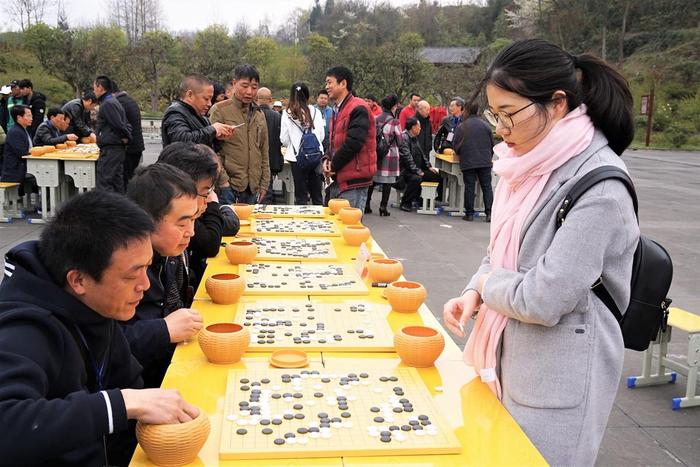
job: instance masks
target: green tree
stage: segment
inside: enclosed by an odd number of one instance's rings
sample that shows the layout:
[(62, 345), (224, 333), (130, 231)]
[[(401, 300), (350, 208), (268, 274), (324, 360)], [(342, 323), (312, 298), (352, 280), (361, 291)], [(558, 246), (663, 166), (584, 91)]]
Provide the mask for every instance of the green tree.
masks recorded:
[(159, 101), (163, 94), (163, 87), (169, 88), (166, 83), (170, 74), (178, 68), (178, 49), (176, 40), (168, 33), (164, 31), (154, 31), (152, 32), (146, 32), (143, 36), (136, 44), (136, 50), (140, 58), (139, 63), (143, 75), (144, 81), (148, 84), (150, 105), (151, 112), (157, 112), (159, 107)]
[(226, 27), (222, 25), (212, 25), (196, 33), (192, 49), (189, 55), (192, 59), (188, 71), (201, 73), (212, 79), (223, 82), (230, 81), (233, 69), (241, 60), (241, 44), (230, 36)]

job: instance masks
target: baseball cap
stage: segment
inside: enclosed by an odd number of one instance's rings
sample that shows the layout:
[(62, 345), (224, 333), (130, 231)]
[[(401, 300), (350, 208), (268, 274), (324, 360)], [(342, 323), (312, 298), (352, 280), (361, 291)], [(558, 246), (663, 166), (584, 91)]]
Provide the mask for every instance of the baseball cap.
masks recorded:
[(9, 85), (11, 87), (13, 87), (18, 86), (19, 82), (19, 80), (12, 80)]
[(283, 107), (283, 105), (281, 101), (278, 100), (273, 103), (273, 107), (278, 107), (276, 106)]
[(11, 93), (11, 89), (10, 85), (5, 85), (0, 88), (0, 94), (6, 95)]

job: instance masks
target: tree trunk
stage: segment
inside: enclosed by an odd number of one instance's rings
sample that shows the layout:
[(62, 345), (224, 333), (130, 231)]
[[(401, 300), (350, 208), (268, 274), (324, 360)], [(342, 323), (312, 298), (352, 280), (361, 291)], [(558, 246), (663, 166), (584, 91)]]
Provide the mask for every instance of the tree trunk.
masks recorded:
[(624, 40), (626, 32), (626, 24), (630, 6), (630, 0), (624, 0), (624, 9), (622, 19), (622, 23), (621, 30), (618, 47), (618, 59), (619, 67), (622, 68), (624, 60)]

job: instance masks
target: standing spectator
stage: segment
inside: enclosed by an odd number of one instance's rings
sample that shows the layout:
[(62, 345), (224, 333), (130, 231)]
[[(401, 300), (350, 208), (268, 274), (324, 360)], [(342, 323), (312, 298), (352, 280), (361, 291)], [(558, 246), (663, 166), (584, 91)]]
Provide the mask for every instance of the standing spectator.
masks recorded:
[(219, 147), (220, 141), (231, 136), (234, 128), (224, 123), (210, 123), (206, 115), (212, 105), (213, 87), (211, 81), (202, 75), (194, 74), (185, 77), (179, 88), (179, 95), (166, 110), (163, 117), (161, 129), (163, 148), (174, 141), (193, 142), (206, 145), (215, 150)]
[(272, 104), (272, 106), (274, 111), (278, 112), (281, 116), (283, 109), (283, 104), (281, 101), (277, 100)]
[(27, 129), (29, 133), (33, 138), (39, 125), (43, 123), (46, 110), (46, 96), (39, 92), (34, 92), (32, 82), (28, 79), (23, 79), (18, 82), (18, 85), (20, 93), (24, 98), (25, 102), (31, 109), (33, 117), (33, 124)]
[(419, 143), (423, 152), (427, 156), (429, 156), (432, 149), (432, 127), (430, 119), (430, 104), (424, 100), (419, 101), (419, 102), (415, 116), (421, 125), (421, 131), (418, 137)]
[(74, 133), (64, 134), (62, 131), (68, 127), (65, 123), (65, 114), (60, 108), (51, 108), (47, 113), (47, 120), (39, 126), (33, 139), (33, 146), (54, 145), (64, 143), (67, 141), (75, 141), (79, 138)]
[(265, 116), (261, 110), (254, 102), (259, 87), (260, 77), (255, 67), (246, 64), (237, 66), (234, 70), (232, 83), (234, 92), (232, 98), (215, 104), (211, 110), (211, 121), (242, 126), (231, 137), (224, 141), (220, 154), (225, 169), (219, 181), (222, 199), (229, 204), (237, 202), (254, 204), (263, 200), (268, 190), (270, 181), (268, 131)]
[(352, 95), (353, 76), (351, 71), (342, 65), (329, 69), (326, 73), (326, 89), (335, 106), (329, 137), (329, 150), (323, 158), (323, 172), (326, 177), (332, 176), (336, 179), (330, 187), (329, 193), (331, 198), (341, 197), (348, 200), (351, 206), (361, 209), (365, 207), (369, 187), (377, 170), (376, 157), (376, 128), (374, 118), (371, 118), (368, 106), (364, 100)]
[(431, 107), (430, 112), (430, 119), (432, 127), (432, 133), (435, 134), (438, 130), (442, 121), (447, 115), (447, 110), (444, 105), (435, 106)]
[(20, 183), (19, 193), (22, 197), (24, 194), (23, 186), (26, 174), (27, 167), (26, 160), (21, 158), (29, 153), (32, 146), (32, 141), (27, 129), (32, 125), (33, 116), (30, 107), (19, 104), (12, 107), (10, 118), (16, 123), (8, 131), (6, 136), (0, 181), (5, 182), (16, 182)]
[(402, 130), (405, 130), (407, 120), (410, 118), (415, 116), (417, 109), (418, 103), (421, 99), (420, 95), (416, 93), (411, 93), (410, 96), (408, 105), (402, 109), (399, 115), (399, 120)]
[(285, 159), (291, 163), (294, 184), (296, 205), (307, 205), (310, 198), (313, 205), (323, 205), (322, 190), (322, 180), (318, 171), (318, 166), (310, 167), (300, 167), (297, 161), (297, 156), (301, 148), (303, 135), (307, 133), (313, 133), (318, 141), (319, 151), (321, 151), (321, 143), (324, 133), (324, 125), (320, 110), (308, 104), (310, 94), (307, 85), (301, 82), (297, 82), (292, 85), (287, 109), (283, 113), (281, 120), (281, 132), (280, 139), (287, 148)]
[(401, 175), (406, 184), (406, 187), (400, 205), (400, 210), (408, 212), (412, 211), (413, 204), (420, 197), (421, 191), (421, 182), (440, 182), (441, 178), (438, 173), (437, 169), (431, 165), (428, 156), (424, 153), (418, 140), (421, 129), (420, 123), (414, 116), (406, 122), (406, 129), (402, 134), (402, 140), (399, 147), (400, 153)]
[(271, 109), (272, 99), (272, 95), (270, 89), (263, 87), (257, 91), (257, 104), (264, 113), (267, 125), (268, 133), (269, 158), (270, 172), (270, 182), (266, 196), (263, 202), (266, 204), (273, 204), (272, 184), (274, 177), (278, 175), (282, 170), (284, 161), (281, 150), (282, 144), (280, 140), (281, 117), (279, 113)]
[(132, 129), (131, 139), (126, 148), (124, 164), (124, 179), (125, 189), (136, 168), (140, 163), (145, 146), (143, 136), (141, 120), (141, 112), (137, 103), (126, 91), (115, 91), (115, 97), (123, 107), (127, 121), (131, 125)]
[(321, 89), (317, 94), (315, 107), (320, 111), (324, 122), (324, 138), (322, 142), (325, 153), (328, 149), (328, 141), (329, 129), (331, 124), (332, 116), (332, 110), (329, 104), (329, 98), (328, 93), (325, 89)]
[(211, 106), (218, 102), (225, 100), (229, 98), (227, 95), (225, 86), (219, 82), (213, 82), (213, 92), (211, 100)]
[(11, 110), (13, 106), (21, 104), (22, 105), (26, 105), (26, 100), (23, 96), (18, 85), (19, 81), (17, 80), (12, 80), (9, 85), (3, 87), (4, 92), (2, 93), (7, 95), (3, 102), (3, 112), (1, 116), (2, 120), (0, 122), (7, 133), (9, 130), (15, 123), (11, 116)]
[(366, 94), (365, 100), (369, 107), (371, 115), (374, 117), (376, 117), (382, 114), (382, 108), (376, 97), (372, 94)]
[(474, 221), (475, 184), (477, 177), (481, 187), (486, 215), (485, 221), (490, 223), (493, 198), (491, 178), (494, 140), (491, 127), (478, 117), (478, 103), (474, 101), (467, 106), (467, 118), (455, 130), (455, 148), (460, 160), (460, 168), (462, 172), (465, 186), (464, 199), (465, 214), (462, 219), (466, 221)]
[(436, 133), (433, 145), (434, 150), (438, 153), (442, 153), (447, 148), (454, 148), (454, 144), (455, 140), (454, 136), (455, 130), (460, 123), (462, 123), (465, 104), (464, 100), (460, 97), (455, 97), (450, 101), (449, 106), (450, 115), (445, 117), (442, 121), (440, 127)]
[(100, 105), (96, 123), (97, 143), (100, 150), (100, 155), (96, 163), (96, 188), (121, 193), (125, 193), (124, 174), (124, 163), (127, 145), (131, 140), (132, 128), (126, 118), (124, 109), (119, 101), (114, 96), (115, 86), (109, 77), (103, 75), (97, 77), (92, 85)]
[(70, 133), (74, 133), (80, 138), (91, 138), (94, 142), (95, 134), (92, 129), (91, 124), (90, 112), (97, 106), (97, 97), (91, 89), (83, 92), (81, 97), (72, 100), (63, 105), (62, 110), (69, 116), (71, 122), (67, 130)]
[(365, 207), (365, 213), (372, 213), (370, 205), (374, 186), (380, 186), (382, 193), (379, 212), (380, 216), (389, 216), (390, 214), (387, 208), (392, 186), (395, 182), (400, 172), (399, 153), (399, 145), (401, 138), (401, 133), (399, 121), (395, 117), (395, 113), (398, 106), (398, 98), (395, 93), (385, 97), (381, 102), (383, 113), (375, 118), (377, 133), (382, 132), (385, 140), (389, 145), (389, 151), (381, 161), (377, 161), (378, 168), (373, 180), (374, 184), (369, 187), (367, 201)]

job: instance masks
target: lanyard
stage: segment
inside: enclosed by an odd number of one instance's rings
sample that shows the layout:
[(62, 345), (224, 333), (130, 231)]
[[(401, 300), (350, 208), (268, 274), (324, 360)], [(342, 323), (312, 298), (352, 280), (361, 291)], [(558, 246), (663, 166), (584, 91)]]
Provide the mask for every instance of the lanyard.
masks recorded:
[(95, 375), (95, 380), (97, 387), (97, 391), (101, 391), (105, 389), (105, 382), (104, 380), (107, 368), (108, 361), (111, 353), (111, 344), (114, 327), (114, 323), (113, 319), (110, 323), (110, 333), (107, 348), (104, 354), (102, 361), (99, 366), (92, 353), (84, 335), (78, 326), (74, 323), (74, 327), (85, 349), (86, 353)]

